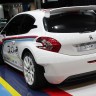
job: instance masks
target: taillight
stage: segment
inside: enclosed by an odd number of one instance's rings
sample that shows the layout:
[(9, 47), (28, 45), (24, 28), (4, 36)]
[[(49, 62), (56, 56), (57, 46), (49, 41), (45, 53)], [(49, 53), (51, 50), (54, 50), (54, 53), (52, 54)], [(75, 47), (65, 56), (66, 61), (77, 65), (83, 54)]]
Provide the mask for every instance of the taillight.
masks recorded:
[(58, 52), (60, 50), (61, 46), (61, 44), (55, 39), (48, 37), (40, 37), (35, 41), (42, 44), (39, 46), (37, 46), (38, 48), (50, 51), (54, 52)]

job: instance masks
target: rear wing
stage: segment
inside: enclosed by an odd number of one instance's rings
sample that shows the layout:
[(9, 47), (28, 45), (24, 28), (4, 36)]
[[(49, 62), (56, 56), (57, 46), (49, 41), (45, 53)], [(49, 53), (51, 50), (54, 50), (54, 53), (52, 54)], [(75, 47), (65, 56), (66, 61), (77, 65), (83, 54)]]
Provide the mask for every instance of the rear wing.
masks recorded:
[(79, 6), (65, 7), (57, 8), (53, 9), (49, 9), (45, 11), (45, 17), (48, 18), (53, 15), (54, 15), (66, 12), (71, 11), (76, 11), (83, 10), (81, 11), (86, 10), (96, 10), (96, 5), (90, 5), (88, 6)]

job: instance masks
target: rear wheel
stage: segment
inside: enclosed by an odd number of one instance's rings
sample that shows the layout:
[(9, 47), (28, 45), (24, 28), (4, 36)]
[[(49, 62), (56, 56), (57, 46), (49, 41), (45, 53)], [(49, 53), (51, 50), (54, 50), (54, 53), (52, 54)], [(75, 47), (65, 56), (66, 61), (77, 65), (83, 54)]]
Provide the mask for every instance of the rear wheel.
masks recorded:
[(37, 64), (36, 63), (33, 56), (30, 52), (26, 52), (23, 56), (24, 68), (24, 76), (27, 83), (32, 89), (37, 89), (43, 87), (44, 87), (45, 84), (44, 83), (45, 81), (46, 83), (46, 81), (44, 77), (44, 71), (43, 67)]

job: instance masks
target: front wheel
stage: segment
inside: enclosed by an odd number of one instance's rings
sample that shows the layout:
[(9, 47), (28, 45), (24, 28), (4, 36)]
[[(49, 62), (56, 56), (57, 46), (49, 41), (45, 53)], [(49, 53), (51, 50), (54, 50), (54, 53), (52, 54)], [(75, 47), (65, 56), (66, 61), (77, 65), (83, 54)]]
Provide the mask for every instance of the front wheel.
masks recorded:
[(24, 71), (23, 69), (25, 80), (29, 86), (33, 89), (37, 89), (42, 87), (42, 85), (43, 87), (45, 83), (43, 82), (47, 82), (46, 81), (44, 77), (44, 71), (43, 67), (37, 64), (36, 64), (35, 60), (33, 56), (30, 52), (26, 52), (23, 57), (23, 59), (24, 65), (23, 63), (24, 67)]

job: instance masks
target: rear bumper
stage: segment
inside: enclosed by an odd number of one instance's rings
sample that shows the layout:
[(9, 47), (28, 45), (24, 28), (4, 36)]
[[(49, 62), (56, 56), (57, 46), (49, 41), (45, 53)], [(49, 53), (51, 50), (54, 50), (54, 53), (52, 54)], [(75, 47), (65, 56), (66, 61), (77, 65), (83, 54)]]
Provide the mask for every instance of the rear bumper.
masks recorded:
[(84, 73), (94, 71), (96, 70), (96, 62), (92, 63), (88, 63), (88, 61), (96, 60), (96, 53), (88, 55), (76, 56), (72, 56), (56, 53), (47, 51), (38, 49), (38, 50), (35, 55), (36, 61), (39, 64), (43, 66), (44, 66), (45, 72), (44, 74), (46, 79), (47, 79), (47, 81), (54, 84), (58, 84), (62, 82), (67, 78), (70, 76)]
[[(64, 82), (67, 83), (73, 82), (80, 81), (84, 81), (88, 80), (86, 81), (92, 80), (96, 80), (96, 71), (90, 71), (92, 72), (88, 72), (81, 74), (73, 75), (67, 78)], [(79, 82), (77, 82), (77, 83), (78, 83)]]

